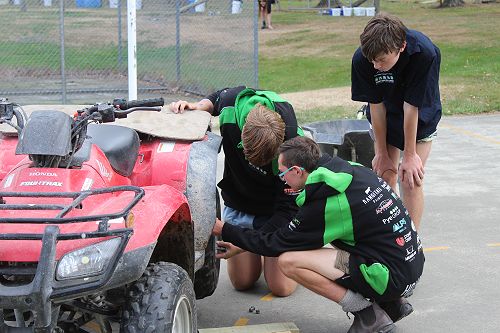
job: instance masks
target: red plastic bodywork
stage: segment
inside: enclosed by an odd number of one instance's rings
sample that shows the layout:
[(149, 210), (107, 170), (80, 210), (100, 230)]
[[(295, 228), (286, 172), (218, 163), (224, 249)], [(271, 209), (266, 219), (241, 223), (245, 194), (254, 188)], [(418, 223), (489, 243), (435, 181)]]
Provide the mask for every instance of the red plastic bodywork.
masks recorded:
[[(126, 252), (154, 243), (167, 222), (191, 221), (189, 207), (185, 196), (187, 165), (191, 142), (170, 142), (157, 139), (141, 144), (137, 161), (130, 177), (124, 177), (116, 173), (112, 168), (103, 152), (96, 145), (92, 146), (90, 158), (78, 169), (46, 168), (30, 168), (30, 161), (27, 156), (14, 155), (17, 138), (5, 137), (0, 142), (0, 192), (71, 192), (122, 185), (133, 185), (141, 187), (145, 190), (145, 195), (132, 210), (135, 219), (133, 228), (134, 232), (127, 245)], [(133, 199), (134, 192), (120, 192), (88, 197), (83, 202), (81, 208), (72, 210), (67, 216), (85, 216), (118, 212)], [(0, 261), (33, 262), (38, 260), (41, 248), (41, 241), (11, 241), (5, 240), (0, 242)], [(19, 233), (42, 233), (47, 225), (0, 223), (0, 234)], [(57, 259), (69, 251), (80, 248), (104, 239), (95, 239), (67, 240), (58, 242), (56, 255)], [(12, 211), (0, 210), (0, 219), (11, 217), (54, 217), (59, 211), (44, 211), (22, 210)], [(97, 230), (97, 221), (59, 225), (61, 233), (77, 233)], [(71, 202), (72, 199), (54, 198), (16, 198), (6, 198), (7, 204), (26, 203), (52, 203)], [(109, 222), (110, 229), (125, 228), (123, 219)]]

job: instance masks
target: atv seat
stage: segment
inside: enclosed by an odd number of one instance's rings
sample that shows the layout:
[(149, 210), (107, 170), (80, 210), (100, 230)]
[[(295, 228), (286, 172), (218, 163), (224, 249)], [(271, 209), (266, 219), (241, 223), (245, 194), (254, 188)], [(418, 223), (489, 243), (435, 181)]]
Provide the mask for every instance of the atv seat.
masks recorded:
[(89, 124), (87, 131), (87, 141), (97, 145), (105, 154), (114, 170), (121, 175), (126, 177), (130, 176), (134, 168), (137, 158), (140, 144), (139, 137), (135, 130), (125, 127), (114, 125), (103, 125)]

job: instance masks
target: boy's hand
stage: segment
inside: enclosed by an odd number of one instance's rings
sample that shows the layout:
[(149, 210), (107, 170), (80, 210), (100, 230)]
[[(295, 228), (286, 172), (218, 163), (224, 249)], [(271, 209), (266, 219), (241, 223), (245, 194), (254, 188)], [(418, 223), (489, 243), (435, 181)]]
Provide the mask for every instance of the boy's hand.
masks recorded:
[(180, 101), (170, 103), (169, 106), (170, 111), (171, 111), (174, 113), (182, 113), (186, 110), (192, 110), (196, 108), (195, 104), (187, 102), (187, 101), (180, 100)]
[(402, 183), (406, 182), (411, 190), (416, 186), (421, 186), (423, 181), (424, 173), (424, 168), (421, 160), (419, 156), (415, 153), (413, 154), (404, 154), (403, 157), (402, 162), (399, 169), (399, 177)]
[(221, 235), (224, 223), (220, 219), (216, 218), (216, 221), (213, 228), (212, 233), (212, 234), (216, 236), (220, 236)]
[(391, 159), (390, 159), (388, 155), (378, 154), (376, 154), (372, 161), (372, 168), (375, 173), (389, 183), (389, 178), (387, 177), (392, 176), (385, 173), (388, 171), (392, 171), (394, 175), (397, 174), (397, 170), (394, 169), (393, 163)]
[(217, 249), (216, 258), (219, 259), (228, 259), (240, 253), (244, 252), (244, 250), (236, 246), (231, 243), (222, 241), (217, 241)]

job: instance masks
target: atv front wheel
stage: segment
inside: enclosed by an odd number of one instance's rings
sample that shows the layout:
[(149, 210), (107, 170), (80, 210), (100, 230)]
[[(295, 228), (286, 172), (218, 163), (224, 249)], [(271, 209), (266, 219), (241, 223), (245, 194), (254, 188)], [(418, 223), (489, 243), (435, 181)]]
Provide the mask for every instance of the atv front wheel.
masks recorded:
[(197, 333), (196, 310), (194, 291), (192, 283), (184, 269), (172, 263), (160, 262), (149, 265), (142, 277), (130, 287), (123, 313), (121, 332), (131, 333), (148, 332), (175, 333)]
[[(215, 235), (211, 235), (208, 242), (205, 252), (204, 264), (195, 274), (194, 286), (196, 299), (202, 299), (211, 295), (212, 295), (216, 288), (218, 283), (220, 268), (220, 259), (216, 259), (216, 243), (218, 239)], [(219, 220), (221, 217), (221, 208), (219, 195), (216, 190), (216, 216)]]

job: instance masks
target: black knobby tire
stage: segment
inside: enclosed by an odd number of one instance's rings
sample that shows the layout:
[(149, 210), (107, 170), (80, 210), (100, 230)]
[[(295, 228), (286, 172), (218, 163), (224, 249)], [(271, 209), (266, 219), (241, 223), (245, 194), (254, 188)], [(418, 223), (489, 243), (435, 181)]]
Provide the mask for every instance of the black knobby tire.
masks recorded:
[[(217, 287), (220, 269), (220, 259), (216, 259), (216, 245), (217, 237), (211, 234), (205, 252), (205, 258), (204, 265), (195, 274), (195, 281), (194, 285), (196, 297), (198, 300), (212, 295), (216, 288)], [(221, 216), (220, 199), (218, 193), (216, 193), (216, 215), (220, 220)]]
[(123, 310), (123, 316), (121, 326), (121, 332), (134, 333), (158, 332), (165, 333), (197, 333), (197, 325), (195, 297), (191, 280), (185, 270), (173, 263), (159, 262), (148, 266), (142, 277), (129, 288), (126, 303)]

